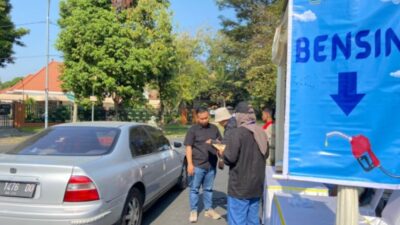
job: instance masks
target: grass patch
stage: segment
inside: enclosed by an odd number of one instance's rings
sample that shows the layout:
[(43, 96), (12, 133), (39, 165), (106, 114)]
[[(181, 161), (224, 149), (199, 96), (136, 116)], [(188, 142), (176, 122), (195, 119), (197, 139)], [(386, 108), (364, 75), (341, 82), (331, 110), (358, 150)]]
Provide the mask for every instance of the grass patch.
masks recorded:
[(37, 133), (43, 130), (45, 128), (41, 127), (21, 127), (23, 128), (19, 128), (17, 129), (21, 132), (28, 133)]
[(187, 131), (190, 127), (190, 126), (191, 125), (170, 124), (172, 125), (165, 125), (163, 128), (165, 135), (171, 137), (181, 137), (185, 136), (185, 135)]
[[(185, 136), (187, 131), (190, 127), (192, 125), (183, 125), (177, 124), (173, 124), (171, 125), (167, 125), (161, 128), (164, 130), (165, 135), (169, 136), (170, 137), (183, 137)], [(41, 127), (25, 127), (23, 128), (19, 128), (17, 129), (21, 132), (28, 133), (37, 133), (43, 130), (45, 128)]]

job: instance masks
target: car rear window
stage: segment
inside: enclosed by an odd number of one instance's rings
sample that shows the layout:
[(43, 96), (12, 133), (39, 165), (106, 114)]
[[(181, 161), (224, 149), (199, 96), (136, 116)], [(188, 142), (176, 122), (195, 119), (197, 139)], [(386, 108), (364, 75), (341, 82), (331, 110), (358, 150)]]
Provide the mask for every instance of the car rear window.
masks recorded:
[(7, 153), (7, 154), (28, 155), (57, 155), (80, 156), (86, 156), (103, 155), (111, 152), (118, 138), (120, 131), (118, 128), (90, 127), (53, 127), (41, 132), (38, 134), (30, 138)]

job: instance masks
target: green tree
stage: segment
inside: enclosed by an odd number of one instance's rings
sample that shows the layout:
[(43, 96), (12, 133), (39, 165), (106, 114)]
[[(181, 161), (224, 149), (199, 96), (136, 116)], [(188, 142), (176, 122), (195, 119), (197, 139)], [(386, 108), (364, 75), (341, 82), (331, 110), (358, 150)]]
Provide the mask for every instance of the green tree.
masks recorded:
[(200, 31), (195, 37), (191, 37), (188, 33), (182, 33), (178, 35), (175, 42), (176, 48), (176, 66), (175, 74), (167, 85), (166, 92), (166, 109), (168, 114), (172, 114), (178, 111), (179, 105), (190, 105), (194, 99), (198, 98), (202, 93), (206, 92), (209, 88), (210, 83), (209, 79), (209, 72), (205, 63), (201, 58), (205, 52), (205, 42)]
[(10, 81), (4, 82), (5, 83), (0, 82), (0, 90), (8, 88), (13, 86), (23, 79), (23, 77), (17, 77), (15, 78)]
[(168, 1), (152, 0), (141, 0), (133, 10), (132, 14), (133, 14), (137, 23), (136, 29), (139, 35), (145, 36), (147, 40), (143, 40), (144, 46), (150, 53), (150, 57), (151, 69), (147, 72), (149, 84), (156, 86), (159, 92), (160, 102), (159, 116), (162, 124), (164, 121), (165, 101), (167, 100), (169, 89), (168, 84), (175, 74), (176, 64), (176, 51), (175, 38), (172, 32), (172, 17), (171, 13), (168, 9), (169, 5)]
[(231, 40), (232, 44), (230, 48), (223, 50), (227, 53), (230, 53), (230, 56), (237, 59), (229, 66), (240, 73), (243, 73), (243, 84), (250, 96), (249, 97), (255, 105), (259, 106), (265, 103), (274, 104), (275, 100), (276, 72), (276, 67), (271, 60), (271, 51), (274, 32), (281, 14), (284, 2), (283, 0), (277, 0), (273, 1), (267, 0), (257, 0), (253, 1), (239, 0), (218, 0), (217, 3), (221, 9), (228, 8), (235, 10), (236, 14), (236, 19), (222, 18), (223, 27), (221, 31)]
[(65, 67), (61, 78), (64, 84), (63, 89), (73, 91), (78, 99), (86, 98), (93, 92), (100, 101), (106, 97), (112, 97), (117, 115), (123, 106), (131, 106), (135, 104), (143, 103), (143, 89), (147, 83), (154, 83), (159, 84), (170, 76), (170, 70), (173, 60), (173, 52), (172, 39), (168, 20), (170, 15), (167, 9), (167, 3), (154, 0), (139, 0), (130, 8), (117, 10), (112, 8), (110, 0), (61, 0), (60, 5), (60, 18), (59, 22), (61, 29), (57, 42), (57, 48), (64, 53)]
[(14, 24), (11, 20), (10, 14), (12, 7), (8, 0), (0, 0), (0, 68), (5, 67), (7, 63), (14, 63), (13, 53), (14, 55), (13, 47), (13, 43), (20, 46), (24, 46), (23, 42), (20, 40), (24, 35), (28, 33), (28, 30), (21, 28), (16, 29)]
[(208, 37), (207, 41), (208, 51), (207, 66), (211, 73), (209, 89), (202, 96), (207, 96), (210, 100), (220, 105), (225, 106), (228, 104), (233, 104), (239, 101), (247, 98), (248, 94), (247, 90), (244, 87), (244, 71), (239, 66), (241, 59), (231, 51), (236, 49), (238, 45), (222, 33), (218, 33), (214, 36)]
[(242, 64), (246, 71), (246, 88), (251, 94), (254, 105), (260, 106), (265, 104), (270, 105), (275, 104), (276, 86), (276, 78), (277, 70), (276, 66), (272, 61), (272, 46), (276, 27), (278, 24), (282, 11), (284, 1), (275, 1), (275, 4), (261, 5), (254, 11), (252, 26), (253, 33), (252, 37), (249, 41), (249, 48), (250, 50), (247, 57), (243, 60)]

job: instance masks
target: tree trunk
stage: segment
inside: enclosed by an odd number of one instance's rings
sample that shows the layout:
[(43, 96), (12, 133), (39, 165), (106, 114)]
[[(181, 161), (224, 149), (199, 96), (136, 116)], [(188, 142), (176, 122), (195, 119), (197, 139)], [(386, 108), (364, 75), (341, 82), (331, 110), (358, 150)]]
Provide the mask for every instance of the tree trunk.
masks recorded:
[(188, 111), (185, 103), (183, 102), (181, 102), (178, 107), (179, 109), (180, 116), (180, 120), (182, 125), (186, 125), (188, 121)]
[(121, 108), (122, 98), (119, 96), (118, 96), (114, 93), (112, 98), (114, 103), (115, 116), (114, 120), (120, 121), (121, 120), (120, 116), (121, 118)]
[(118, 102), (114, 100), (114, 104), (115, 116), (113, 120), (117, 120), (118, 122), (119, 118), (119, 113), (120, 115), (119, 110), (119, 103)]
[(160, 97), (160, 106), (159, 115), (158, 115), (160, 120), (160, 124), (163, 125), (164, 125), (164, 105), (162, 100)]
[(159, 119), (159, 123), (162, 125), (164, 125), (164, 111), (165, 109), (163, 99), (164, 89), (163, 85), (159, 82), (158, 87), (159, 85), (159, 95), (160, 103), (160, 107), (158, 115)]

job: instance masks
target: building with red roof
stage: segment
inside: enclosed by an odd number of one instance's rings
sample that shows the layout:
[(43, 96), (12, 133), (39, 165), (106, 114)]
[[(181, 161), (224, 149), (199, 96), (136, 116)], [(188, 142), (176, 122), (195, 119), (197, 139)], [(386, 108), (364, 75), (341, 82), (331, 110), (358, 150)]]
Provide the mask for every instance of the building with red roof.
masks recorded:
[[(23, 78), (23, 79), (13, 86), (2, 90), (0, 90), (0, 101), (5, 102), (19, 101), (23, 101), (29, 99), (33, 99), (37, 102), (45, 102), (45, 89), (46, 67), (44, 67), (34, 74), (31, 74)], [(48, 82), (49, 94), (48, 99), (51, 104), (60, 103), (67, 103), (71, 101), (63, 91), (61, 87), (63, 82), (60, 79), (61, 72), (64, 64), (62, 62), (52, 61), (48, 64), (49, 68), (49, 76)], [(144, 95), (148, 99), (148, 103), (155, 108), (159, 108), (160, 104), (159, 96), (157, 90), (152, 90), (148, 91), (145, 91)], [(113, 102), (111, 98), (107, 98), (103, 101), (103, 105), (108, 108), (109, 107), (113, 107)]]
[[(0, 90), (0, 100), (5, 101), (12, 101), (25, 100), (31, 98), (37, 101), (44, 101), (45, 97), (45, 91), (46, 67), (44, 67), (34, 74), (31, 74), (23, 78), (23, 79), (13, 86), (2, 90)], [(61, 82), (59, 78), (62, 69), (63, 63), (55, 61), (51, 61), (48, 66), (49, 70), (48, 83), (49, 97), (49, 101), (56, 101), (67, 102), (69, 101), (65, 94), (62, 90), (61, 86)]]

